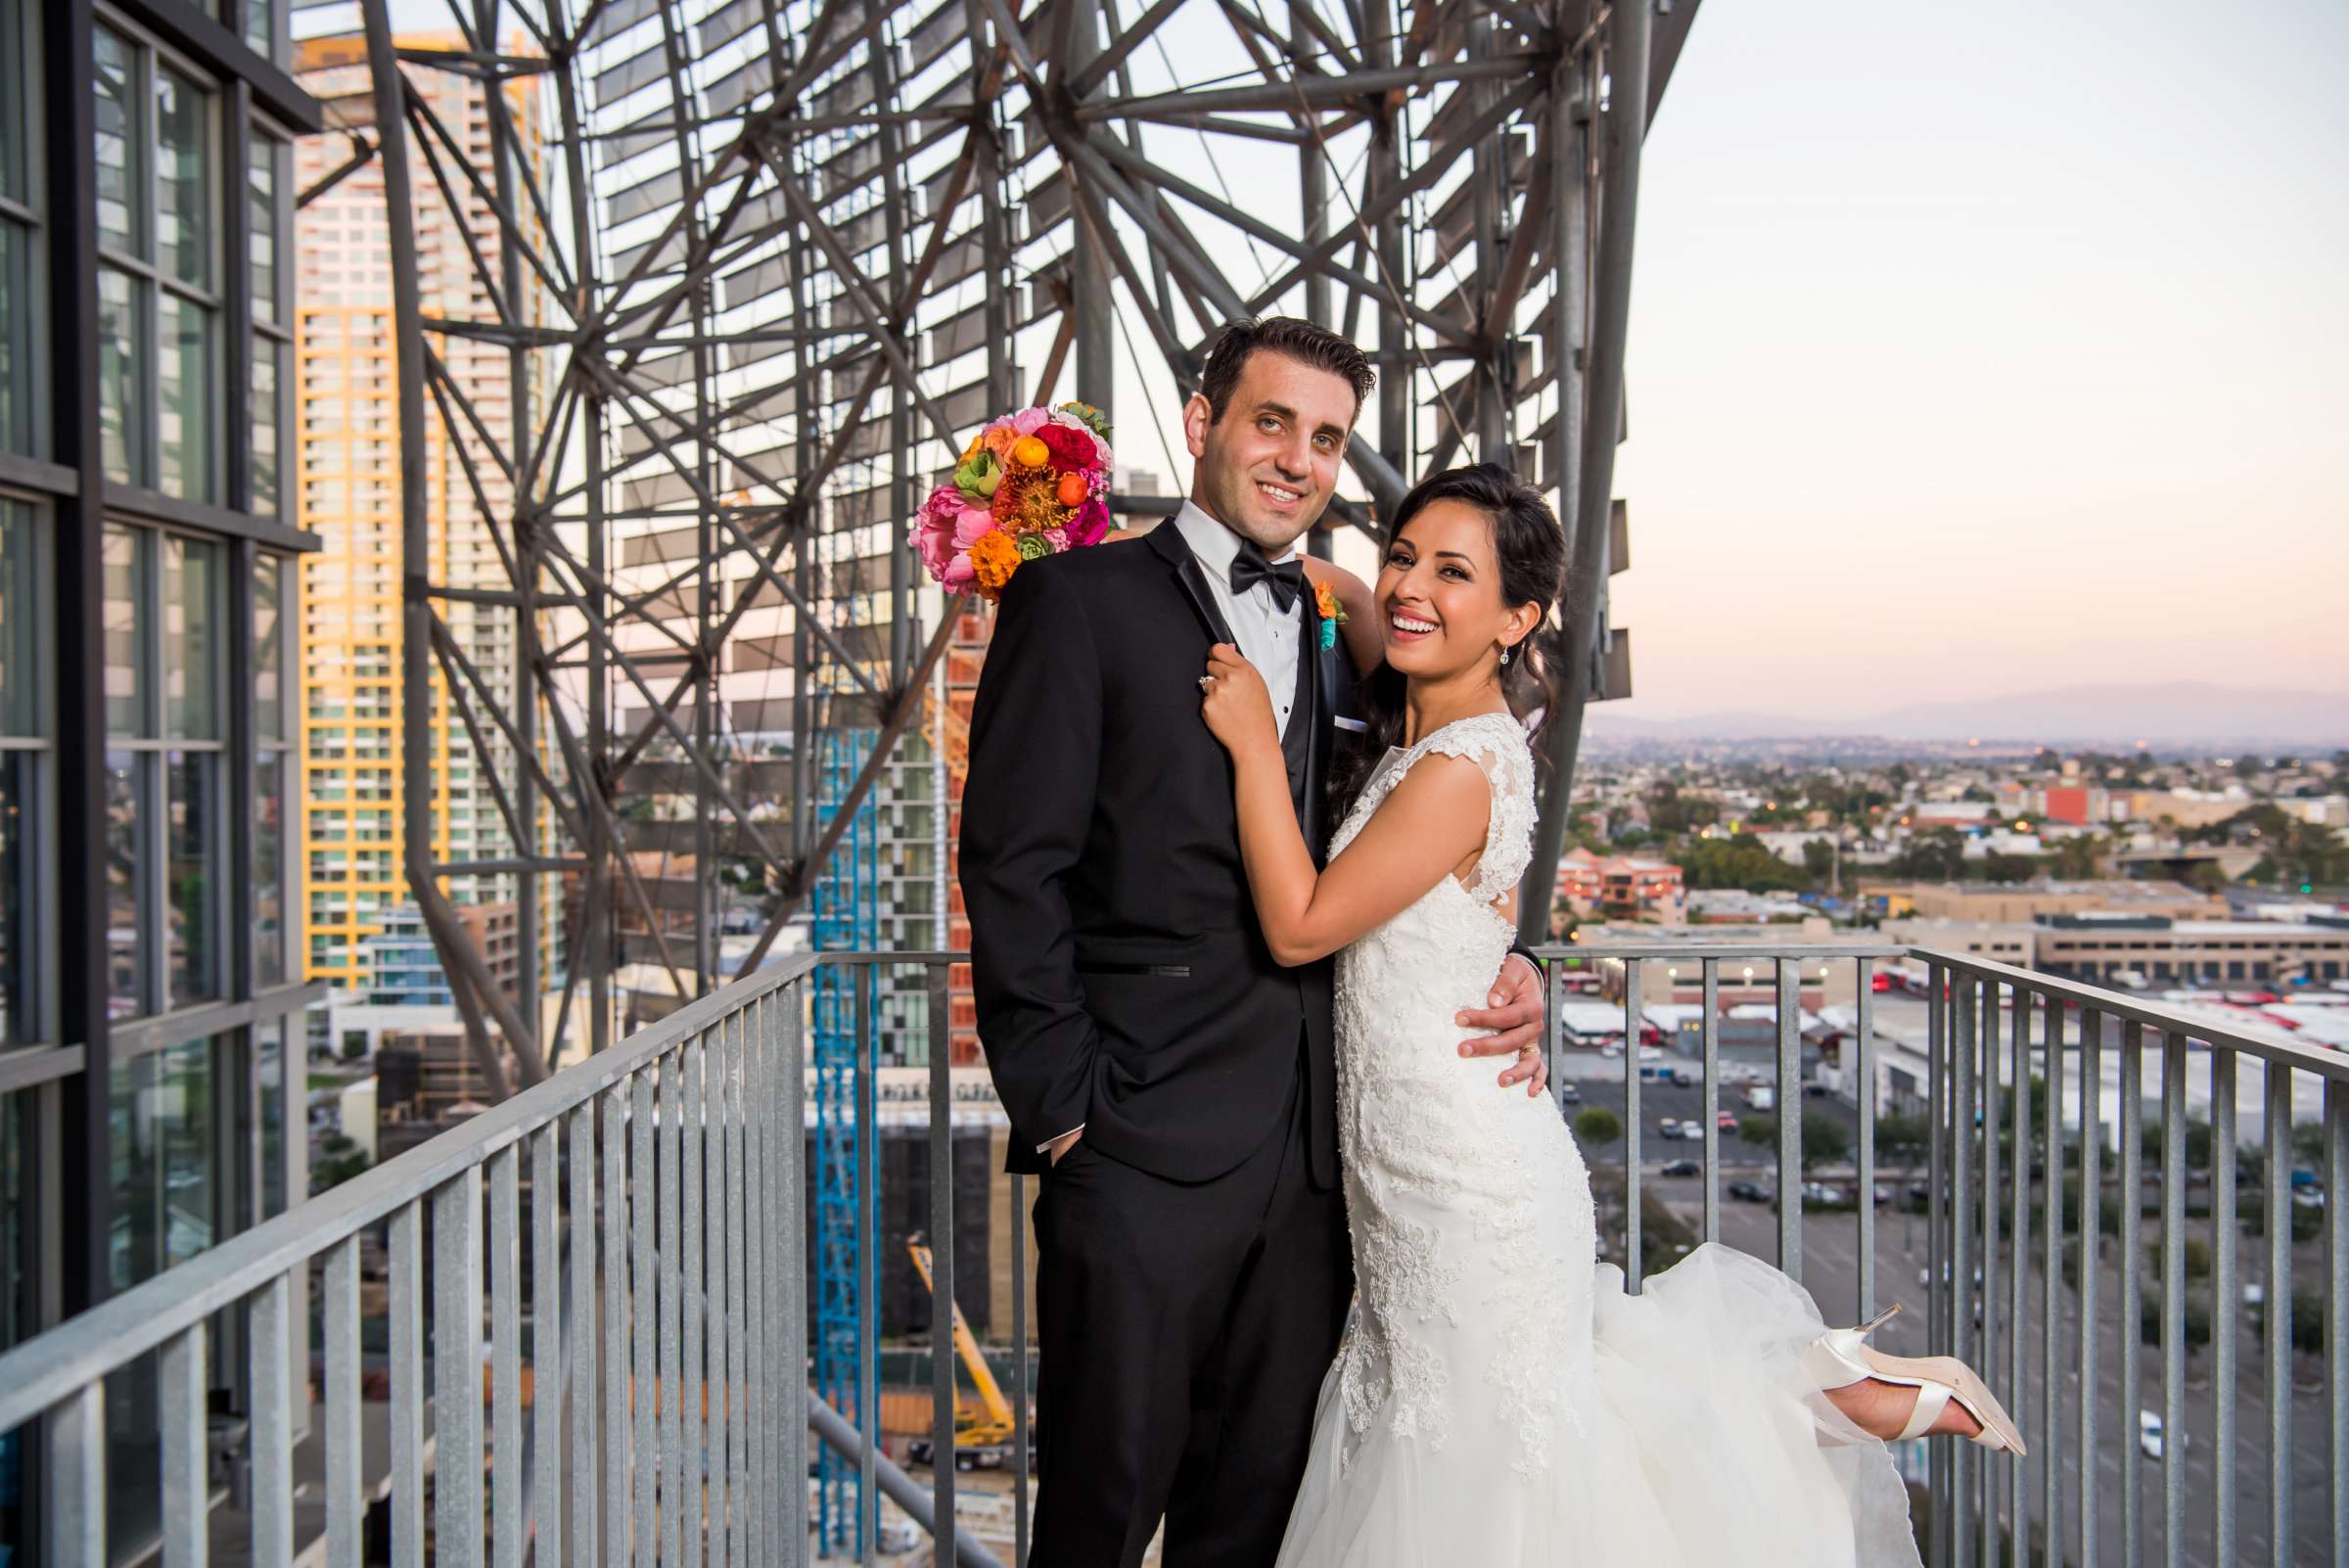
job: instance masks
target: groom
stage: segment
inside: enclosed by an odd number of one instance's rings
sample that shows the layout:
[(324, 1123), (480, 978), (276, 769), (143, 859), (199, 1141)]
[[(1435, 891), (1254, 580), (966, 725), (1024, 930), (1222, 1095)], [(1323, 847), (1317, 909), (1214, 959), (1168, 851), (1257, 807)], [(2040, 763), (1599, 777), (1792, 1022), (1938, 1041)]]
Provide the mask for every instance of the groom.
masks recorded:
[[(1308, 321), (1279, 317), (1226, 328), (1184, 413), (1195, 483), (1182, 511), (1131, 547), (1082, 550), (1027, 562), (1006, 588), (974, 711), (960, 850), (982, 1040), (1012, 1129), (1010, 1172), (1042, 1174), (1036, 1207), (1042, 1474), (1032, 1568), (1133, 1568), (1164, 1515), (1166, 1568), (1252, 1568), (1272, 1563), (1302, 1471), (1319, 1384), (1335, 1349), (1354, 1285), (1337, 1150), (1331, 961), (1282, 969), (1262, 940), (1239, 853), (1228, 761), (1201, 718), (1198, 679), (1212, 642), (1234, 642), (1268, 679), (1301, 822), (1317, 856), (1331, 826), (1322, 791), (1352, 710), (1353, 682), (1342, 640), (1328, 650), (1293, 546), (1324, 510), (1374, 370), (1353, 344)], [(1512, 955), (1494, 982), (1492, 1012), (1462, 1014), (1463, 1026), (1497, 1030), (1463, 1054), (1518, 1056), (1500, 1083), (1541, 1082), (1542, 982), (1529, 955)]]

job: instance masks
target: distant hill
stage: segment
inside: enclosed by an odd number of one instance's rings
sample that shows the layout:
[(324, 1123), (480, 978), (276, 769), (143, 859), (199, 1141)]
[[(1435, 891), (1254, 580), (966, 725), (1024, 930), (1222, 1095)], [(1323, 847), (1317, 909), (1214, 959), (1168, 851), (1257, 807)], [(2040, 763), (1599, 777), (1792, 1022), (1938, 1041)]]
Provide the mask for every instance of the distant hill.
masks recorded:
[(1781, 715), (1719, 713), (1661, 719), (1617, 718), (1601, 705), (1588, 711), (1593, 733), (1627, 739), (1690, 739), (1724, 741), (1832, 736), (1872, 736), (1892, 739), (2015, 741), (2049, 744), (2256, 746), (2312, 749), (2349, 746), (2349, 695), (2172, 681), (2164, 684), (2067, 687), (1982, 699), (1915, 705), (1844, 720), (1793, 717)]

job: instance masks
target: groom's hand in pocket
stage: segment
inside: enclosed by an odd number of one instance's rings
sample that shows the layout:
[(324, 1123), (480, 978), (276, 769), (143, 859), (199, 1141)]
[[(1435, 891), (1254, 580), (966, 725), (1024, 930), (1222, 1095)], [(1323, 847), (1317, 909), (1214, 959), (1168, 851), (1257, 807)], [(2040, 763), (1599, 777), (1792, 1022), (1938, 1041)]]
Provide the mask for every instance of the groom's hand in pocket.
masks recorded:
[(1492, 1030), (1494, 1034), (1460, 1043), (1458, 1050), (1463, 1057), (1512, 1057), (1516, 1060), (1497, 1080), (1503, 1089), (1526, 1083), (1528, 1097), (1542, 1093), (1547, 1082), (1547, 1066), (1543, 1046), (1544, 1015), (1543, 983), (1532, 964), (1514, 954), (1505, 960), (1489, 996), (1487, 1009), (1461, 1011), (1454, 1020), (1462, 1028)]

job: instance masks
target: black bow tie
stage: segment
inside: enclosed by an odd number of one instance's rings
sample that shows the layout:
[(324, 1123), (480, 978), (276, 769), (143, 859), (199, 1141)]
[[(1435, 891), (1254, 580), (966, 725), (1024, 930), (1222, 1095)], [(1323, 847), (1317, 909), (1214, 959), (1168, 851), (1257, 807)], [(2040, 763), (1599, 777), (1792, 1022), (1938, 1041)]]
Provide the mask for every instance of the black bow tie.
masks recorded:
[(1242, 597), (1261, 582), (1269, 591), (1277, 608), (1284, 614), (1292, 610), (1304, 591), (1304, 575), (1301, 563), (1293, 557), (1277, 565), (1270, 564), (1256, 541), (1243, 541), (1229, 569), (1229, 585), (1235, 598)]

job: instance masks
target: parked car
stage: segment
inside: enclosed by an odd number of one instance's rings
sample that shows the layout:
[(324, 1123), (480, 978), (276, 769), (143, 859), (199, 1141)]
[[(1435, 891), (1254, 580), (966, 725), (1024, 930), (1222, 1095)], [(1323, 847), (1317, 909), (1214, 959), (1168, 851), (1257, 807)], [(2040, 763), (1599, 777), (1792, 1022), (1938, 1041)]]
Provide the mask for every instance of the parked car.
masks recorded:
[(1800, 1188), (1804, 1202), (1827, 1206), (1838, 1206), (1847, 1202), (1847, 1196), (1841, 1188), (1829, 1183), (1818, 1181), (1805, 1181)]
[(1696, 1176), (1702, 1175), (1702, 1166), (1696, 1161), (1683, 1158), (1666, 1163), (1660, 1170), (1660, 1175), (1666, 1176)]
[[(2164, 1419), (2160, 1413), (2150, 1409), (2141, 1408), (2139, 1422), (2141, 1451), (2145, 1456), (2155, 1459), (2163, 1459), (2166, 1440)], [(2182, 1453), (2190, 1448), (2190, 1436), (2183, 1431), (2180, 1438)]]
[(1557, 1086), (1557, 1091), (1560, 1102), (1567, 1105), (1577, 1105), (1583, 1103), (1583, 1094), (1578, 1084), (1571, 1082), (1561, 1082)]
[(1731, 1198), (1746, 1202), (1767, 1203), (1771, 1201), (1771, 1193), (1766, 1187), (1749, 1179), (1739, 1179), (1727, 1183), (1727, 1191)]
[(1738, 1119), (1735, 1113), (1726, 1110), (1717, 1112), (1716, 1126), (1719, 1130), (1727, 1131), (1736, 1131), (1738, 1125)]

